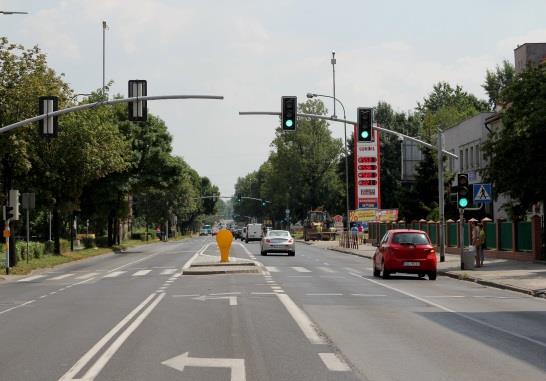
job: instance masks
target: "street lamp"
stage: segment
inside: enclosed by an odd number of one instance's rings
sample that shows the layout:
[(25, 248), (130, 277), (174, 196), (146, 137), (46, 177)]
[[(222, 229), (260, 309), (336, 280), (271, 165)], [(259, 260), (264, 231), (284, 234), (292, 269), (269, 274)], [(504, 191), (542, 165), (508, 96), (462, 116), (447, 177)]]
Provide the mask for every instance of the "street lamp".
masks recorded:
[[(350, 217), (349, 210), (350, 212), (349, 201), (349, 189), (348, 166), (348, 155), (349, 151), (347, 148), (347, 144), (346, 121), (346, 115), (344, 106), (342, 102), (337, 98), (333, 96), (326, 95), (313, 93), (307, 93), (307, 98), (311, 99), (317, 97), (324, 97), (329, 98), (334, 100), (334, 106), (337, 101), (341, 106), (343, 110), (344, 128), (344, 140), (345, 162), (345, 171), (346, 193), (346, 211), (347, 225), (347, 229), (349, 229), (350, 223)], [(337, 118), (337, 116), (333, 115), (332, 118)]]
[(0, 9), (0, 14), (8, 15), (21, 14), (28, 14), (28, 12), (11, 11), (1, 11)]

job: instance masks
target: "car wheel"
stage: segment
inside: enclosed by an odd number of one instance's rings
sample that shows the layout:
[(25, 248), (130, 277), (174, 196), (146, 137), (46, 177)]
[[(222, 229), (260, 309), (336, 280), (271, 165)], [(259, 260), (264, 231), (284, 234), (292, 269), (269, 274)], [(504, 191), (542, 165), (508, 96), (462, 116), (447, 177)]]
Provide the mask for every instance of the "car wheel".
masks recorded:
[(245, 239), (245, 243), (248, 243), (249, 242), (248, 239)]
[(375, 267), (375, 263), (374, 265), (373, 272), (373, 276), (375, 277), (379, 277), (381, 273), (381, 271)]
[(417, 274), (419, 278), (422, 278), (427, 274), (423, 273), (419, 273)]
[(261, 255), (264, 256), (268, 255), (267, 254), (267, 251), (261, 251)]
[(288, 252), (288, 255), (291, 256), (295, 256), (295, 252), (293, 250), (292, 252)]
[(390, 272), (386, 270), (385, 269), (383, 261), (381, 267), (382, 267), (381, 272), (382, 278), (384, 279), (388, 279), (390, 275)]
[(435, 271), (433, 272), (428, 273), (428, 276), (429, 280), (436, 280), (437, 276), (437, 272)]

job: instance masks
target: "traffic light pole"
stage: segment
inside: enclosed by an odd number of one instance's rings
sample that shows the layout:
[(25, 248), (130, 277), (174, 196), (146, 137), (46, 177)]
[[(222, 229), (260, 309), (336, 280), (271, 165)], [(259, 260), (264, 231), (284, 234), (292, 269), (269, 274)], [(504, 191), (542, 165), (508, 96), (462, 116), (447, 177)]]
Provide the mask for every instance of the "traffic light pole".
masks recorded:
[(127, 103), (152, 100), (184, 99), (212, 99), (221, 100), (225, 98), (223, 96), (203, 95), (165, 95), (161, 96), (148, 96), (125, 98), (115, 99), (106, 101), (102, 101), (80, 105), (40, 115), (21, 121), (0, 128), (0, 134), (4, 133), (22, 126), (26, 125), (45, 119), (49, 117), (53, 117), (69, 113), (81, 111), (107, 105), (111, 105), (121, 103)]
[(444, 199), (444, 174), (443, 157), (443, 153), (442, 130), (438, 128), (438, 144), (437, 148), (438, 156), (438, 185), (439, 207), (439, 221), (440, 219), (439, 234), (440, 262), (445, 262), (445, 222)]

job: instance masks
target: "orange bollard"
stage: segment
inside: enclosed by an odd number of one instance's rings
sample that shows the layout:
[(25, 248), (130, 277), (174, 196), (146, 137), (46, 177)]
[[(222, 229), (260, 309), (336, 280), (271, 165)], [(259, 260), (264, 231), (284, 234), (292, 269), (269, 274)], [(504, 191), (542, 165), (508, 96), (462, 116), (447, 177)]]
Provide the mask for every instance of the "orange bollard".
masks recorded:
[(221, 262), (229, 262), (229, 254), (233, 238), (232, 232), (226, 229), (221, 229), (216, 235), (216, 241), (220, 250), (221, 256)]

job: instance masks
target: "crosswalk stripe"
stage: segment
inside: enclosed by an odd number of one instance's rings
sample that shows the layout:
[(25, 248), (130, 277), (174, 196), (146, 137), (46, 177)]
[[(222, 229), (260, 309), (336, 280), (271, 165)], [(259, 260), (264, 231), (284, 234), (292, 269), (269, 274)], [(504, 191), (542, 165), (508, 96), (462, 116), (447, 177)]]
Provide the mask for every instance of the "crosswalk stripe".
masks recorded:
[(88, 279), (97, 275), (99, 275), (99, 273), (91, 273), (87, 274), (80, 276), (74, 279), (82, 280), (87, 279)]
[(116, 271), (111, 273), (110, 273), (104, 276), (104, 278), (112, 278), (117, 277), (122, 274), (126, 273), (126, 271)]
[(170, 275), (175, 273), (176, 271), (176, 269), (166, 269), (161, 272), (161, 275)]
[(266, 269), (270, 272), (279, 272), (279, 269), (275, 266), (266, 266)]
[(34, 276), (33, 276), (18, 280), (18, 282), (28, 282), (45, 277), (45, 275), (36, 275)]
[(151, 272), (151, 270), (142, 270), (138, 271), (135, 273), (131, 275), (133, 276), (143, 276)]
[(311, 272), (311, 271), (303, 267), (293, 267), (291, 268), (298, 272), (302, 273), (306, 273)]
[(330, 273), (334, 273), (337, 271), (330, 269), (332, 268), (321, 266), (317, 267), (317, 268), (325, 272)]
[(59, 280), (75, 275), (72, 273), (68, 273), (70, 274), (65, 274), (58, 276), (50, 278), (47, 279), (49, 280)]

